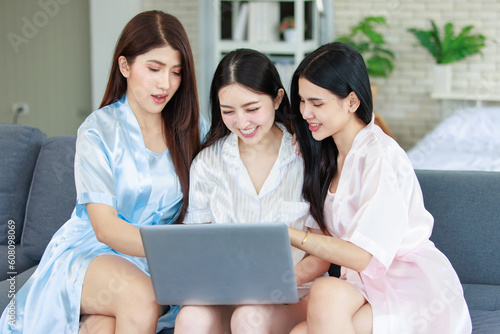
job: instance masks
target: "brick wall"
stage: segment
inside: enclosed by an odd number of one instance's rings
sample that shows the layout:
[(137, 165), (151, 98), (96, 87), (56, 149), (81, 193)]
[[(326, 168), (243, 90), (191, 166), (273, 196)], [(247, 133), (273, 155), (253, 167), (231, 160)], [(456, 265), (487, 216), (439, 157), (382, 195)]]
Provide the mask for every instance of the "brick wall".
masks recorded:
[[(456, 32), (466, 25), (474, 25), (473, 33), (481, 33), (491, 40), (500, 36), (500, 2), (496, 0), (444, 0), (437, 2), (433, 0), (360, 0), (355, 2), (348, 0), (334, 0), (335, 35), (344, 34), (361, 19), (367, 16), (381, 15), (386, 17), (388, 24), (385, 28), (381, 29), (396, 56), (395, 69), (389, 78), (385, 79), (376, 78), (371, 81), (379, 85), (375, 109), (383, 115), (401, 146), (406, 149), (410, 148), (444, 118), (457, 109), (476, 104), (469, 101), (442, 101), (431, 98), (434, 60), (426, 50), (420, 46), (415, 38), (407, 29), (411, 27), (429, 29), (431, 17), (441, 27), (448, 22), (454, 22)], [(500, 39), (497, 44), (487, 41), (487, 46), (483, 51), (484, 57), (477, 55), (452, 64), (453, 78), (452, 90), (469, 94), (490, 95), (500, 96)], [(143, 0), (144, 9), (160, 9), (177, 16), (184, 26), (190, 39), (196, 64), (199, 64), (198, 0), (169, 1), (161, 0)], [(485, 102), (485, 106), (495, 102)], [(197, 65), (197, 73), (201, 69)]]
[[(449, 21), (455, 24), (455, 34), (467, 25), (474, 25), (473, 34), (481, 33), (491, 40), (500, 37), (500, 2), (496, 0), (442, 0), (438, 2), (434, 0), (360, 0), (355, 2), (348, 0), (334, 0), (335, 16), (335, 36), (344, 34), (363, 17), (381, 15), (386, 17), (388, 24), (385, 28), (381, 29), (396, 56), (395, 69), (389, 78), (385, 79), (376, 78), (371, 81), (379, 85), (379, 89), (375, 109), (382, 114), (391, 128), (401, 146), (406, 149), (410, 148), (422, 137), (436, 126), (438, 122), (455, 110), (461, 107), (475, 105), (475, 102), (433, 100), (431, 96), (434, 60), (426, 50), (420, 46), (414, 36), (406, 30), (410, 28), (430, 29), (429, 19), (434, 19), (439, 28)], [(470, 95), (477, 94), (484, 96), (491, 95), (500, 96), (500, 39), (497, 44), (488, 41), (483, 57), (476, 55), (456, 63), (452, 64), (453, 78), (452, 91), (465, 92)], [(482, 105), (495, 104), (492, 102), (487, 102)]]

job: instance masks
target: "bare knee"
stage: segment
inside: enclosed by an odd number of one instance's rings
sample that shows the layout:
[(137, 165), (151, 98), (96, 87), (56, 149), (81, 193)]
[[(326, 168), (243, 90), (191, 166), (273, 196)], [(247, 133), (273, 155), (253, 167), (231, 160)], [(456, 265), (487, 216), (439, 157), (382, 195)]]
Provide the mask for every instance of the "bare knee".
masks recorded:
[(232, 333), (262, 333), (262, 334), (270, 332), (273, 311), (275, 306), (273, 305), (249, 305), (245, 306), (240, 306), (235, 310), (231, 319), (231, 327)]
[(115, 319), (116, 318), (102, 315), (83, 315), (80, 322), (79, 334), (111, 334), (115, 333)]
[(176, 318), (175, 323), (175, 333), (195, 333), (198, 328), (206, 328), (211, 327), (212, 324), (217, 321), (216, 316), (209, 307), (201, 306), (183, 306), (179, 312)]
[(337, 299), (342, 299), (342, 284), (343, 282), (336, 278), (328, 277), (324, 277), (326, 278), (321, 278), (315, 281), (311, 287), (309, 297), (309, 305), (313, 306), (317, 304), (321, 304), (327, 301), (332, 302)]
[(352, 319), (356, 313), (366, 302), (365, 298), (359, 290), (351, 284), (338, 278), (328, 277), (319, 279), (312, 285), (309, 298), (307, 313), (308, 328), (312, 327), (325, 329), (326, 328), (334, 329), (343, 333), (351, 333), (353, 329)]
[(352, 293), (351, 288), (354, 289), (350, 284), (337, 278), (329, 277), (325, 278), (322, 278), (315, 281), (311, 288), (309, 297), (308, 308), (308, 317), (312, 317), (322, 315), (326, 309), (336, 313), (340, 312), (345, 313), (346, 309), (345, 306), (351, 299), (350, 293)]
[(308, 322), (304, 321), (295, 326), (290, 333), (291, 334), (307, 334), (307, 323)]
[(136, 282), (126, 291), (124, 296), (122, 296), (120, 306), (117, 311), (117, 319), (127, 322), (132, 326), (139, 326), (141, 327), (148, 323), (155, 327), (162, 309), (156, 302), (152, 285), (148, 277), (145, 278)]
[(366, 303), (356, 312), (353, 318), (353, 322), (356, 333), (368, 334), (372, 333), (373, 328), (373, 315), (371, 305), (368, 303)]
[(174, 333), (179, 333), (186, 334), (193, 333), (198, 334), (207, 333), (229, 333), (229, 315), (226, 315), (230, 312), (229, 308), (222, 306), (183, 306), (179, 312), (176, 319)]
[(151, 332), (156, 326), (161, 309), (155, 300), (151, 279), (145, 273), (132, 263), (120, 257), (112, 255), (102, 255), (94, 259), (87, 270), (84, 281), (82, 292), (81, 308), (82, 314), (110, 315), (116, 319), (115, 323), (116, 331), (128, 330), (129, 331), (137, 329), (136, 333)]

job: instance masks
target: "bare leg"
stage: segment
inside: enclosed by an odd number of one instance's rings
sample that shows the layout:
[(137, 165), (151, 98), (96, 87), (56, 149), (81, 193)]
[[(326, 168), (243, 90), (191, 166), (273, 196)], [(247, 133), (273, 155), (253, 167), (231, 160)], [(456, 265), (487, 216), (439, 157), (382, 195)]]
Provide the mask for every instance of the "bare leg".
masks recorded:
[(234, 306), (183, 306), (179, 312), (176, 319), (174, 333), (177, 334), (209, 334), (213, 333), (230, 334), (230, 319), (234, 310)]
[(357, 334), (371, 334), (373, 325), (373, 315), (371, 305), (368, 303), (366, 303), (356, 312), (353, 318), (353, 323)]
[(126, 333), (155, 333), (158, 319), (161, 312), (160, 306), (156, 303), (150, 278), (132, 263), (120, 257), (112, 255), (103, 255), (95, 258), (90, 264), (85, 276), (82, 292), (81, 311), (82, 315), (103, 315), (116, 318), (115, 333), (119, 334)]
[(115, 334), (115, 321), (116, 321), (114, 317), (105, 316), (101, 315), (83, 315), (81, 321), (80, 328), (78, 334)]
[[(323, 333), (357, 333), (358, 329), (368, 330), (367, 333), (371, 333), (372, 323), (373, 322), (371, 308), (362, 294), (353, 286), (345, 281), (332, 277), (318, 279), (312, 286), (309, 301), (307, 315), (308, 334)], [(364, 309), (363, 305), (368, 305)]]
[(292, 334), (307, 334), (307, 322), (305, 321), (303, 321), (293, 328), (293, 330), (289, 333)]
[(271, 333), (275, 334), (284, 333), (288, 334), (298, 323), (306, 319), (307, 309), (307, 302), (304, 300), (299, 303), (287, 305), (278, 304), (268, 305), (249, 305), (237, 307), (231, 319), (231, 328), (233, 334), (238, 334), (257, 333), (262, 334)]

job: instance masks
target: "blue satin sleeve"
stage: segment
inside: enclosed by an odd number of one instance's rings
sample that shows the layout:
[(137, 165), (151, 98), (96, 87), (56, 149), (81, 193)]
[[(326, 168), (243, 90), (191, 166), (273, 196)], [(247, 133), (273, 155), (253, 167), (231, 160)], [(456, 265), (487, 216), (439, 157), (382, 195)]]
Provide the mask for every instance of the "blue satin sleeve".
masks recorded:
[(210, 125), (203, 116), (200, 115), (199, 128), (200, 126), (200, 135), (201, 143), (204, 143), (206, 139), (206, 137), (210, 128)]
[(109, 150), (102, 139), (96, 125), (90, 120), (80, 127), (77, 138), (75, 160), (75, 182), (77, 193), (77, 213), (81, 210), (81, 206), (88, 203), (99, 203), (108, 205), (117, 208), (117, 198), (114, 185), (115, 181), (113, 172), (111, 155)]

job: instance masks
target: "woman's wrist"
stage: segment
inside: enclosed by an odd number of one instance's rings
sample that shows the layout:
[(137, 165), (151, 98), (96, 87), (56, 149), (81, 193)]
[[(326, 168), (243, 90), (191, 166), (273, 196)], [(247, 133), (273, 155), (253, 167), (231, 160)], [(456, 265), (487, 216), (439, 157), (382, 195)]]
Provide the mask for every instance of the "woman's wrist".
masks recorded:
[(307, 241), (308, 238), (310, 233), (309, 231), (304, 231), (296, 229), (290, 227), (288, 228), (289, 232), (289, 235), (292, 246), (299, 248), (304, 245), (305, 241)]
[(308, 231), (306, 231), (305, 235), (301, 242), (301, 245), (304, 245), (308, 238), (310, 234), (310, 233), (309, 229)]

